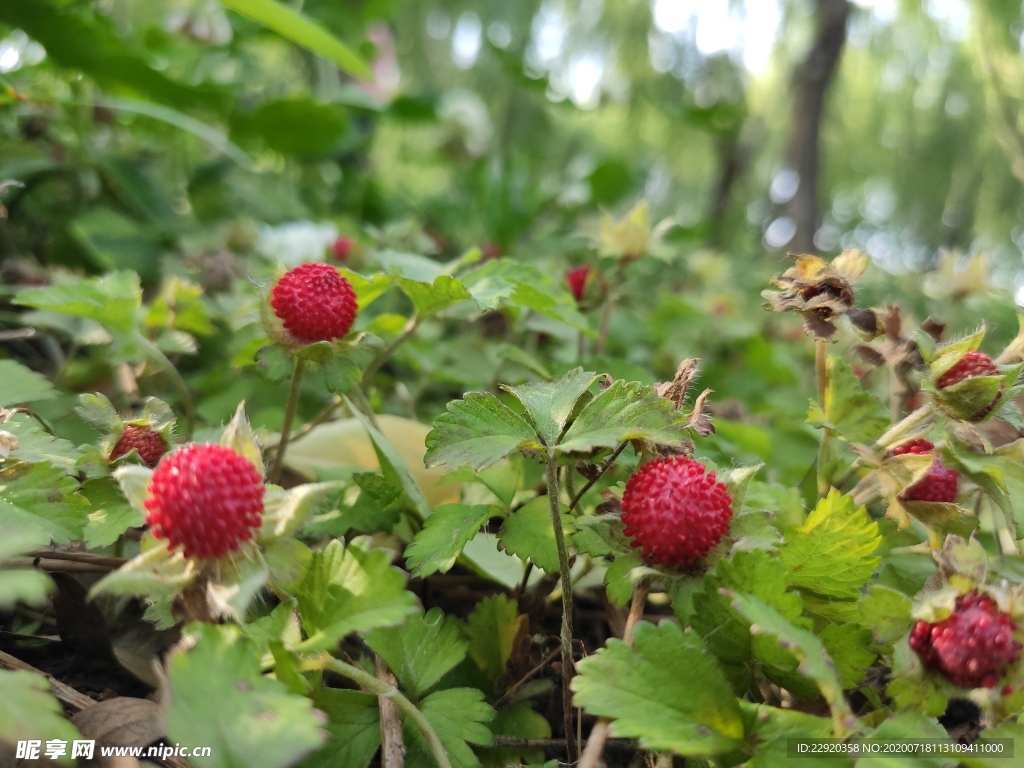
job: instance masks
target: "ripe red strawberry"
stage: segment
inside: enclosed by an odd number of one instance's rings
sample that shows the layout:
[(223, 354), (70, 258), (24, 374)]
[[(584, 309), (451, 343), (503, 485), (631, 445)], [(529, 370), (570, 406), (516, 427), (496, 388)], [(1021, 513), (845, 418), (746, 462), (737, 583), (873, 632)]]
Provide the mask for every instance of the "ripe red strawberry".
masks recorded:
[(333, 256), (340, 262), (347, 262), (350, 255), (355, 245), (354, 240), (350, 237), (343, 235), (335, 239), (331, 246)]
[(126, 455), (133, 449), (137, 450), (140, 457), (147, 466), (151, 468), (155, 467), (161, 458), (167, 451), (168, 447), (163, 436), (149, 426), (129, 424), (125, 426), (124, 430), (111, 451), (108, 461), (112, 462)]
[(628, 481), (621, 503), (625, 534), (635, 539), (631, 546), (641, 547), (644, 557), (650, 557), (654, 562), (672, 566), (686, 566), (706, 556), (728, 530), (732, 512), (732, 499), (724, 484), (716, 481), (714, 473), (707, 473), (703, 463), (681, 456), (657, 459), (641, 467)]
[[(949, 502), (955, 501), (958, 490), (958, 474), (956, 470), (945, 467), (940, 460), (936, 457), (925, 476), (904, 490), (901, 498), (906, 501)], [(927, 440), (917, 439), (898, 446), (891, 451), (889, 455), (894, 456), (910, 454), (925, 455), (932, 453), (934, 445)]]
[(565, 278), (566, 283), (577, 302), (582, 301), (592, 269), (589, 265), (580, 265), (568, 271)]
[[(959, 383), (967, 379), (980, 376), (997, 376), (1001, 373), (990, 357), (986, 354), (975, 350), (970, 350), (963, 357), (940, 377), (936, 383), (937, 389), (944, 389)], [(1000, 384), (999, 390), (993, 400), (970, 417), (972, 421), (979, 421), (989, 414), (998, 403), (1002, 396), (1004, 386)]]
[(167, 539), (171, 548), (182, 546), (185, 556), (199, 558), (220, 557), (227, 552), (237, 550), (242, 543), (252, 538), (253, 530), (260, 525), (265, 488), (258, 470), (248, 459), (230, 448), (213, 444), (193, 444), (170, 453), (162, 460), (152, 476), (145, 505), (149, 513), (147, 520), (157, 538)]
[(295, 338), (304, 343), (328, 341), (345, 336), (354, 322), (357, 311), (357, 299), (351, 284), (332, 266), (322, 263), (306, 263), (286, 272), (272, 289), (271, 305), (287, 331)]
[(1018, 660), (1022, 644), (1014, 639), (1013, 634), (1018, 628), (1009, 615), (1001, 612), (991, 598), (976, 593), (958, 597), (955, 609), (947, 619), (933, 624), (921, 620), (912, 630), (909, 641), (910, 646), (919, 656), (926, 667), (934, 669), (955, 685), (965, 688), (994, 688), (1005, 674), (1008, 667)]

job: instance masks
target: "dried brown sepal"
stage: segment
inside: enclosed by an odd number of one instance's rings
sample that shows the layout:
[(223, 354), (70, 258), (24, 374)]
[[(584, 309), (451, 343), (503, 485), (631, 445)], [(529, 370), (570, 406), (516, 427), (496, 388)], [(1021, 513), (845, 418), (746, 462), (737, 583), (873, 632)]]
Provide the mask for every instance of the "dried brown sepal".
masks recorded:
[[(683, 410), (686, 404), (689, 390), (699, 371), (699, 359), (689, 358), (681, 361), (672, 381), (655, 384), (655, 390), (658, 395), (672, 402), (676, 410)], [(705, 389), (694, 401), (692, 409), (688, 415), (687, 428), (699, 436), (704, 437), (714, 434), (715, 430), (711, 414), (705, 411), (706, 401), (713, 390)], [(692, 455), (693, 448), (691, 443), (680, 450), (671, 451), (662, 455), (671, 455), (681, 453)]]
[[(762, 294), (767, 302), (764, 308), (778, 312), (794, 311), (803, 315), (805, 330), (818, 338), (828, 339), (836, 332), (835, 321), (852, 310), (854, 305), (853, 286), (866, 268), (868, 257), (859, 251), (851, 250), (843, 253), (830, 264), (817, 256), (807, 254), (799, 255), (790, 254), (795, 260), (795, 265), (771, 281), (780, 291), (765, 290)], [(868, 318), (861, 318), (862, 323), (868, 324)]]

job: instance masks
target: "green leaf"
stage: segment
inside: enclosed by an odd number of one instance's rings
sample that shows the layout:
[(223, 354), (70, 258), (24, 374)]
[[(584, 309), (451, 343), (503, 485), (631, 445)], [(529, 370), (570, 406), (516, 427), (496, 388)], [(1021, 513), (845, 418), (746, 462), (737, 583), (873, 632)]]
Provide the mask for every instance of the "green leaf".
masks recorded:
[(492, 684), (502, 675), (511, 656), (515, 639), (528, 623), (527, 616), (519, 614), (518, 603), (499, 594), (480, 601), (467, 619), (466, 635), (469, 641), (469, 655)]
[(325, 383), (329, 392), (346, 394), (362, 381), (362, 373), (365, 368), (384, 347), (384, 342), (377, 335), (362, 333), (352, 342), (338, 342), (335, 346), (335, 354), (322, 367)]
[(360, 410), (359, 411), (345, 395), (345, 401), (354, 417), (361, 422), (368, 434), (377, 456), (383, 475), (399, 483), (412, 506), (423, 519), (430, 515), (430, 506), (423, 491), (410, 470), (407, 462), (386, 436), (378, 430)]
[(3, 383), (3, 387), (0, 391), (0, 409), (20, 404), (49, 399), (56, 395), (56, 391), (48, 380), (41, 375), (13, 360), (0, 360), (0, 379)]
[[(499, 708), (489, 726), (493, 734), (532, 740), (551, 738), (551, 727), (546, 718), (533, 710), (527, 704), (517, 703)], [(544, 753), (543, 749), (521, 747), (497, 748), (484, 750), (482, 762), (485, 768), (505, 768), (518, 765), (538, 765), (544, 761)]]
[(912, 601), (902, 593), (880, 584), (873, 584), (868, 588), (867, 595), (858, 602), (860, 623), (872, 631), (875, 644), (883, 648), (890, 645), (907, 634), (914, 622), (911, 615)]
[(86, 422), (102, 433), (111, 432), (121, 422), (121, 418), (107, 397), (100, 393), (86, 393), (79, 396), (80, 405), (74, 411)]
[(517, 388), (508, 386), (502, 387), (514, 396), (522, 403), (531, 422), (546, 445), (551, 446), (555, 445), (580, 399), (590, 388), (598, 378), (597, 374), (576, 367), (558, 381), (529, 384)]
[[(540, 496), (528, 503), (505, 519), (498, 533), (499, 545), (501, 549), (524, 560), (532, 560), (537, 567), (548, 573), (557, 573), (559, 569), (558, 555), (551, 521), (550, 502), (547, 496)], [(562, 525), (566, 535), (571, 535), (573, 527), (572, 515), (562, 514)]]
[[(913, 740), (917, 741), (934, 740), (948, 741), (951, 736), (936, 719), (929, 717), (917, 710), (898, 713), (882, 722), (877, 728), (861, 737), (862, 742), (874, 743), (881, 750), (899, 740)], [(952, 763), (959, 762), (943, 755), (922, 753), (914, 754), (901, 754), (880, 752), (867, 757), (862, 757), (856, 761), (856, 768), (944, 768)]]
[(331, 541), (323, 551), (314, 553), (309, 569), (295, 591), (302, 623), (310, 638), (302, 644), (304, 652), (333, 647), (338, 641), (354, 631), (364, 631), (397, 624), (416, 610), (416, 597), (405, 589), (405, 576), (399, 569), (392, 567), (387, 552), (368, 549), (369, 543), (366, 539), (353, 541), (347, 548), (338, 540)]
[(344, 109), (337, 104), (325, 104), (303, 98), (284, 98), (265, 101), (250, 112), (235, 112), (231, 118), (232, 137), (239, 141), (250, 138), (260, 139), (270, 148), (282, 154), (303, 157), (322, 154), (336, 148), (344, 136), (348, 125)]
[(222, 433), (220, 441), (221, 445), (233, 450), (249, 460), (256, 468), (262, 478), (265, 474), (265, 469), (262, 457), (262, 452), (250, 425), (245, 412), (245, 402), (243, 401), (238, 404), (235, 414)]
[(0, 524), (5, 528), (44, 533), (56, 543), (65, 544), (82, 538), (83, 528), (87, 521), (87, 501), (77, 493), (77, 482), (49, 463), (43, 462), (27, 466), (23, 464), (5, 465), (0, 466)]
[(109, 330), (127, 333), (135, 327), (141, 304), (141, 290), (138, 275), (133, 272), (119, 271), (96, 278), (78, 278), (62, 274), (57, 275), (52, 286), (24, 289), (13, 298), (16, 303), (30, 307), (58, 312), (97, 321)]
[[(64, 718), (61, 704), (49, 692), (50, 685), (46, 678), (36, 673), (25, 671), (0, 671), (0, 740), (13, 744), (19, 740), (31, 739), (42, 740), (61, 739), (69, 742), (82, 737), (76, 728)], [(70, 762), (69, 758), (61, 761)]]
[(348, 484), (342, 482), (326, 482), (299, 485), (284, 493), (267, 499), (263, 519), (258, 538), (262, 542), (291, 535), (300, 529), (307, 519), (317, 508), (334, 495), (344, 490)]
[(560, 453), (588, 453), (597, 448), (613, 448), (625, 440), (640, 440), (652, 445), (680, 447), (686, 439), (686, 416), (675, 408), (669, 400), (658, 396), (653, 387), (637, 382), (620, 381), (615, 382), (587, 405), (565, 433), (557, 447)]
[(12, 453), (11, 457), (27, 463), (47, 462), (67, 473), (73, 473), (76, 463), (82, 456), (82, 451), (69, 441), (55, 437), (43, 428), (39, 421), (27, 414), (18, 412), (1, 428), (10, 432), (17, 438), (19, 445)]
[(634, 551), (619, 553), (606, 571), (605, 576), (608, 597), (612, 602), (621, 607), (629, 603), (639, 581), (644, 575), (654, 575), (638, 554)]
[(374, 301), (394, 286), (395, 280), (392, 275), (380, 273), (366, 277), (346, 268), (340, 268), (339, 272), (352, 286), (356, 294), (358, 309), (363, 311)]
[(301, 14), (274, 0), (221, 0), (223, 5), (256, 22), (316, 54), (332, 61), (345, 72), (367, 80), (371, 77), (369, 69), (363, 59), (320, 25)]
[(813, 426), (831, 430), (849, 442), (868, 443), (879, 437), (890, 425), (890, 413), (884, 403), (872, 393), (864, 389), (848, 364), (839, 358), (829, 356), (827, 362), (828, 384), (826, 388), (824, 406), (813, 402), (807, 420)]
[(571, 298), (560, 286), (556, 287), (548, 279), (534, 283), (516, 282), (514, 291), (508, 300), (510, 304), (517, 305), (534, 311), (548, 318), (565, 323), (589, 336), (595, 335), (585, 317), (579, 312)]
[(261, 674), (259, 654), (254, 644), (235, 626), (197, 625), (198, 642), (189, 652), (173, 654), (167, 667), (171, 694), (167, 712), (168, 737), (175, 741), (193, 740), (211, 748), (211, 756), (203, 760), (216, 768), (284, 768), (320, 745), (325, 737), (309, 698), (291, 693), (283, 683)]
[(114, 543), (129, 528), (143, 525), (146, 517), (128, 504), (117, 485), (112, 478), (107, 477), (86, 481), (81, 488), (81, 493), (89, 502), (92, 509), (88, 515), (88, 521), (83, 532), (85, 542), (91, 548), (106, 546)]
[(732, 606), (751, 623), (751, 632), (758, 635), (770, 635), (799, 660), (798, 672), (815, 681), (829, 705), (833, 716), (834, 735), (843, 738), (856, 730), (856, 721), (844, 697), (838, 670), (819, 639), (810, 631), (795, 626), (774, 608), (755, 597), (731, 592), (727, 596), (732, 602)]
[(434, 420), (433, 429), (427, 434), (425, 463), (428, 467), (445, 464), (453, 468), (468, 464), (479, 470), (491, 466), (515, 451), (525, 448), (540, 448), (535, 431), (527, 422), (502, 403), (493, 394), (470, 392), (463, 399), (449, 402), (446, 411)]
[(164, 541), (155, 539), (151, 533), (144, 539), (141, 553), (96, 583), (90, 591), (90, 596), (102, 594), (138, 595), (153, 598), (173, 596), (192, 580), (196, 573), (194, 564), (179, 551), (171, 551)]
[(319, 688), (314, 692), (313, 701), (316, 707), (327, 714), (329, 719), (326, 729), (329, 735), (325, 745), (301, 763), (299, 768), (367, 768), (380, 746), (381, 739), (378, 698), (374, 695), (357, 691), (326, 688)]
[(404, 689), (417, 699), (423, 696), (448, 672), (465, 658), (468, 650), (468, 644), (461, 636), (461, 629), (457, 619), (446, 617), (440, 608), (434, 608), (424, 615), (412, 615), (399, 627), (373, 630), (364, 637), (365, 641), (385, 662), (398, 679)]
[(820, 631), (819, 637), (829, 656), (834, 662), (839, 673), (842, 686), (846, 689), (854, 689), (863, 681), (865, 672), (875, 661), (877, 653), (871, 649), (873, 639), (869, 629), (853, 624), (830, 624)]
[(423, 578), (438, 572), (444, 573), (450, 570), (465, 546), (476, 534), (496, 509), (489, 505), (446, 504), (437, 507), (426, 520), (424, 526), (415, 536), (412, 542), (405, 550), (406, 562), (414, 576)]
[(402, 277), (397, 279), (397, 283), (400, 288), (412, 301), (417, 316), (422, 319), (427, 318), (453, 305), (473, 299), (469, 293), (460, 281), (448, 275), (438, 275), (431, 284)]
[(607, 646), (578, 664), (579, 675), (573, 679), (574, 702), (591, 714), (612, 718), (615, 736), (639, 739), (642, 747), (659, 751), (672, 751), (685, 756), (707, 756), (736, 749), (744, 735), (744, 726), (739, 706), (724, 676), (696, 633), (683, 631), (677, 623), (665, 621), (658, 625), (641, 622), (635, 626), (633, 648), (614, 638)]
[(880, 559), (871, 555), (879, 547), (881, 540), (877, 523), (871, 521), (864, 507), (857, 507), (851, 498), (833, 489), (826, 498), (822, 499), (803, 525), (789, 528), (779, 554), (788, 571), (791, 584), (821, 595), (840, 599), (855, 600), (860, 596), (859, 590), (868, 580)]
[[(453, 688), (433, 693), (422, 701), (419, 708), (433, 728), (444, 747), (453, 768), (479, 768), (480, 762), (468, 744), (487, 746), (493, 743), (493, 736), (486, 724), (495, 717), (493, 708), (485, 702), (481, 691), (467, 688)], [(408, 748), (407, 768), (436, 768), (436, 763), (420, 731), (409, 720), (404, 721), (404, 738)]]

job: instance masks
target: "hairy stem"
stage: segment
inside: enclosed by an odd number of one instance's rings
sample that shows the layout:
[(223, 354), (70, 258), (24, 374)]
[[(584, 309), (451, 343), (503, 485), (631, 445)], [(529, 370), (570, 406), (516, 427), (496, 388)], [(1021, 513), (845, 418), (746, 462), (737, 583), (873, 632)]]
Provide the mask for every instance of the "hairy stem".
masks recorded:
[[(406, 755), (406, 747), (403, 740), (402, 726), (397, 705), (389, 698), (381, 695), (378, 699), (380, 715), (381, 745), (381, 760), (382, 768), (404, 768)], [(380, 656), (375, 655), (376, 678), (393, 687), (397, 687), (397, 679)]]
[(296, 355), (294, 362), (294, 367), (290, 385), (280, 440), (276, 450), (273, 464), (268, 474), (268, 482), (277, 483), (282, 469), (285, 452), (289, 443), (292, 427), (298, 404), (305, 365), (305, 361)]
[(363, 383), (368, 384), (384, 363), (386, 363), (402, 344), (415, 333), (419, 323), (419, 318), (414, 314), (407, 322), (403, 329), (397, 337), (369, 363), (363, 373), (362, 379)]
[(594, 477), (587, 482), (571, 499), (569, 507), (569, 512), (573, 511), (582, 497), (600, 478), (611, 466), (627, 446), (628, 442), (622, 442), (616, 449), (599, 467), (597, 472)]
[(421, 732), (428, 744), (439, 768), (452, 768), (444, 747), (430, 723), (418, 708), (394, 686), (379, 679), (359, 667), (326, 655), (316, 663), (314, 668), (327, 669), (348, 679), (360, 686), (363, 690), (391, 700), (397, 707)]
[[(826, 397), (828, 381), (827, 362), (827, 341), (823, 339), (815, 339), (815, 368), (818, 402), (823, 412), (826, 408)], [(817, 483), (819, 496), (827, 496), (831, 485), (827, 470), (827, 465), (829, 457), (829, 445), (830, 435), (827, 428), (822, 428), (818, 454), (817, 469)]]
[(350, 393), (350, 400), (376, 429), (380, 428), (375, 414), (371, 405), (362, 388), (357, 384)]
[[(592, 729), (577, 768), (597, 768), (608, 738), (611, 721), (606, 718), (600, 718)], [(645, 580), (637, 585), (633, 596), (622, 639), (626, 645), (632, 645), (633, 633), (636, 624), (643, 614), (649, 589), (649, 583)]]
[(573, 674), (572, 641), (573, 598), (569, 559), (563, 532), (559, 494), (558, 465), (556, 456), (550, 455), (547, 462), (547, 490), (559, 564), (562, 592), (562, 616), (560, 640), (561, 644), (563, 713), (569, 763), (576, 762), (577, 748), (573, 723), (572, 696), (570, 685)]

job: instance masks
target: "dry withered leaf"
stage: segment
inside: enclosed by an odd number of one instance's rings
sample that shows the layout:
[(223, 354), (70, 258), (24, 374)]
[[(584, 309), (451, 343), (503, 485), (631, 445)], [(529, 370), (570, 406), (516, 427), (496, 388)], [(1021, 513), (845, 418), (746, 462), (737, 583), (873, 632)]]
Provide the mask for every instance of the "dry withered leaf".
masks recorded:
[[(827, 339), (835, 333), (835, 321), (852, 310), (854, 305), (854, 295), (852, 287), (863, 273), (869, 261), (865, 254), (857, 250), (847, 250), (830, 263), (817, 256), (806, 254), (789, 254), (795, 261), (795, 265), (771, 281), (780, 291), (767, 290), (762, 293), (767, 302), (764, 308), (777, 312), (796, 311), (804, 317), (805, 330), (818, 338)], [(860, 317), (861, 323), (869, 325), (867, 317)]]

